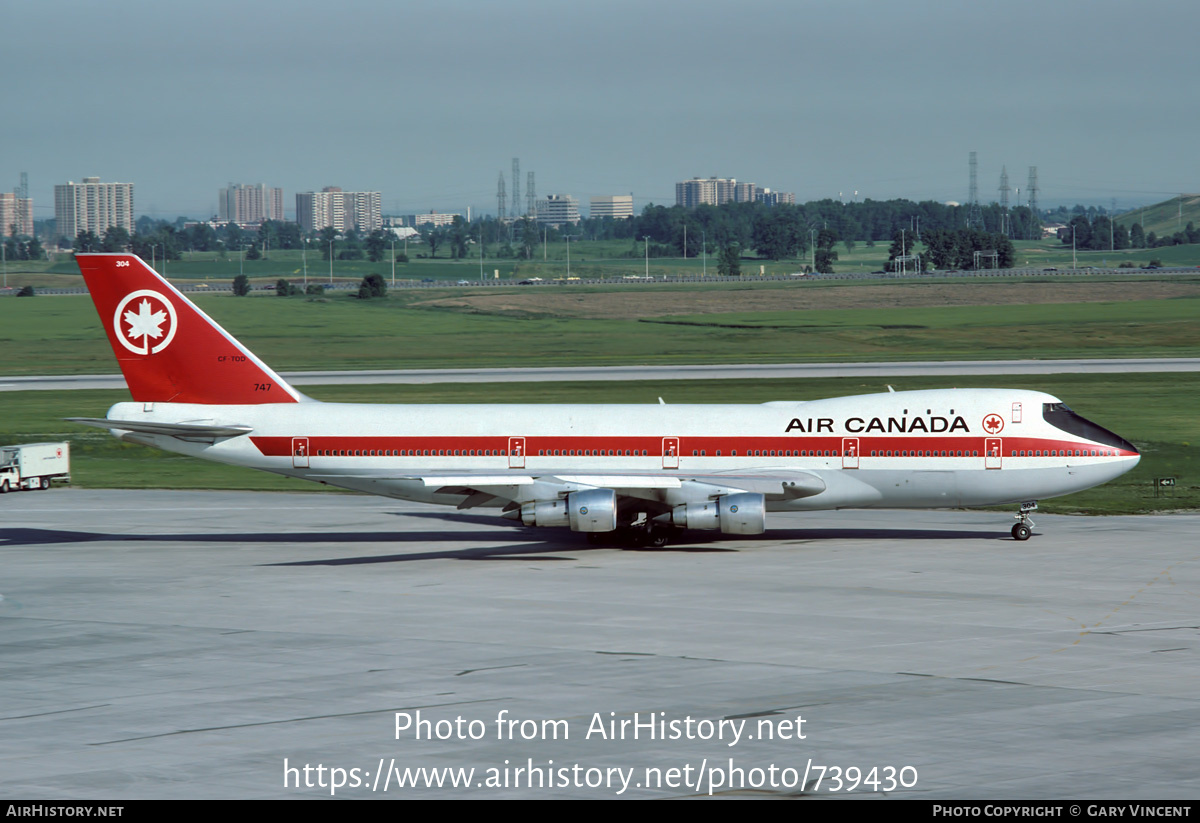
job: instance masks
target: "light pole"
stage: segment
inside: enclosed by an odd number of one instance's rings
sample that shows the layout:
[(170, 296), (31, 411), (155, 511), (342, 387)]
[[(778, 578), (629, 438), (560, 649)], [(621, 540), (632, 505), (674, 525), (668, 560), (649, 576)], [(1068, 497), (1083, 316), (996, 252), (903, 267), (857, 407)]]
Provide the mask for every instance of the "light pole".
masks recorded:
[(567, 278), (570, 279), (570, 240), (575, 236), (571, 235), (565, 235), (564, 237), (566, 241), (567, 251)]
[(815, 275), (815, 237), (817, 230), (816, 228), (810, 227), (810, 238), (811, 270)]
[(484, 256), (483, 231), (483, 221), (481, 217), (479, 224), (479, 235), (480, 257), (480, 279), (482, 284), (484, 278), (483, 260)]
[(649, 236), (644, 236), (645, 248), (645, 275), (647, 280), (649, 279), (648, 268), (648, 246)]
[(305, 288), (307, 292), (307, 272), (306, 257), (307, 239), (302, 237), (302, 261), (304, 281)]
[(394, 234), (391, 243), (391, 265), (392, 269), (391, 286), (394, 291), (395, 285), (395, 251)]
[(329, 243), (330, 250), (329, 257), (329, 283), (332, 288), (333, 285), (333, 265), (334, 245), (334, 241), (332, 238)]
[(706, 279), (706, 231), (702, 228), (702, 245), (703, 267), (703, 275)]

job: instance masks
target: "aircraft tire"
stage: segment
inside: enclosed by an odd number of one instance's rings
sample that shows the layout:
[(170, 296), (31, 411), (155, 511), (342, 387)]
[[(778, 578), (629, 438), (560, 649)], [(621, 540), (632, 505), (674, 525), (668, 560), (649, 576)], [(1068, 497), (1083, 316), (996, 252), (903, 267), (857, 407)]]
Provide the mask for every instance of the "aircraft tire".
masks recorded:
[(1012, 528), (1011, 533), (1014, 540), (1020, 541), (1024, 541), (1029, 539), (1032, 533), (1031, 529), (1028, 525), (1021, 523), (1017, 523)]

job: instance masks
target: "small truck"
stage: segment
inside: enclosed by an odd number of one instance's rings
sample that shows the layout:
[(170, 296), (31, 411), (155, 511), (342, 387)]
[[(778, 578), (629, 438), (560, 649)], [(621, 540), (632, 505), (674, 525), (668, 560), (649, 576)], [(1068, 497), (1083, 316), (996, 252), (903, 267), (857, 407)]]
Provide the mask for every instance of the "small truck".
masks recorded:
[(0, 447), (0, 494), (13, 490), (49, 489), (53, 480), (69, 481), (69, 442), (51, 442), (5, 446)]

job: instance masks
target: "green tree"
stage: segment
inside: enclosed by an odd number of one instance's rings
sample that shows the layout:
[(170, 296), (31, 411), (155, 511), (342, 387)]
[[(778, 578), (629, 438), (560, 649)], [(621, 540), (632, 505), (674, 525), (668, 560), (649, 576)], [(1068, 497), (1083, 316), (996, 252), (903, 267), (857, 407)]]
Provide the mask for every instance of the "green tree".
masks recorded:
[(89, 230), (79, 231), (76, 237), (73, 246), (74, 251), (86, 253), (89, 252), (96, 252), (101, 250), (101, 242), (99, 237), (93, 232)]
[(1145, 248), (1146, 244), (1146, 238), (1144, 230), (1140, 223), (1134, 223), (1130, 230), (1130, 244), (1132, 248)]
[(130, 242), (130, 234), (125, 228), (118, 226), (111, 226), (105, 232), (102, 244), (102, 250), (105, 252), (122, 252), (126, 250)]
[(730, 243), (722, 249), (718, 262), (718, 274), (722, 276), (729, 276), (731, 277), (740, 276), (741, 272), (740, 267), (740, 257), (741, 255), (739, 245)]
[(426, 240), (430, 248), (430, 254), (431, 258), (436, 258), (437, 248), (445, 242), (447, 233), (444, 227), (436, 228), (431, 227), (426, 234)]
[(281, 278), (277, 280), (276, 287), (276, 295), (285, 297), (290, 295), (292, 290), (291, 284), (285, 279)]
[(534, 251), (541, 240), (541, 235), (535, 222), (528, 217), (524, 217), (521, 222), (520, 240), (521, 244), (520, 249), (521, 258), (528, 260), (533, 258)]
[(838, 253), (831, 248), (819, 248), (814, 251), (815, 261), (815, 268), (818, 273), (834, 273), (833, 264), (838, 258)]
[(248, 277), (243, 274), (239, 274), (233, 281), (233, 294), (236, 296), (247, 296), (251, 290)]
[(759, 255), (774, 260), (796, 257), (803, 246), (802, 230), (796, 208), (781, 206), (761, 213), (753, 220), (752, 241)]
[(461, 259), (467, 257), (468, 233), (468, 227), (461, 215), (455, 215), (449, 231), (449, 240), (451, 248), (451, 259)]
[(361, 283), (358, 295), (359, 299), (381, 298), (386, 296), (387, 291), (385, 282), (379, 274), (370, 274), (365, 277)]
[(262, 254), (257, 243), (252, 243), (247, 250), (245, 254), (245, 260), (258, 260), (262, 258)]
[(335, 252), (336, 248), (337, 231), (331, 226), (326, 226), (319, 231), (318, 238), (318, 242), (321, 248), (322, 258), (327, 261), (330, 260), (331, 254)]
[(381, 229), (376, 229), (367, 236), (365, 243), (367, 253), (367, 257), (370, 262), (376, 263), (384, 260), (385, 256), (391, 245), (394, 235)]

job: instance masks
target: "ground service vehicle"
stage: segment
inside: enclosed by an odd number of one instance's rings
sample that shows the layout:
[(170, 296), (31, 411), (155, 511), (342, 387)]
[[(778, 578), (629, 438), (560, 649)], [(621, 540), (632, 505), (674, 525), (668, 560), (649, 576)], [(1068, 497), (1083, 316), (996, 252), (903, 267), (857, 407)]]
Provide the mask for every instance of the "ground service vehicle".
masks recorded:
[(49, 489), (53, 480), (69, 480), (70, 467), (69, 442), (52, 442), (6, 446), (0, 447), (0, 493), (16, 490)]

